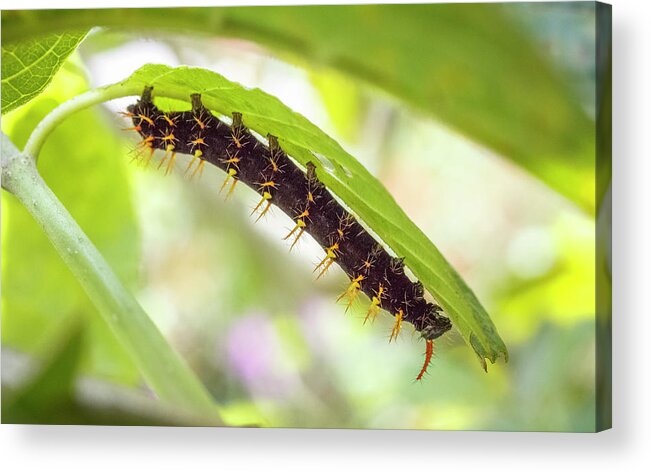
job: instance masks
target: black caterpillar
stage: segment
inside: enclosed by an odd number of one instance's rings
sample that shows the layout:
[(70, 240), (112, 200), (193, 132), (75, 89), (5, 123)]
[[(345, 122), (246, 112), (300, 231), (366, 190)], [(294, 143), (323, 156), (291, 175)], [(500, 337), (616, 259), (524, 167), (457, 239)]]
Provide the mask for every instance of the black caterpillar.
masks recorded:
[(232, 126), (222, 122), (202, 105), (200, 94), (191, 95), (192, 111), (162, 112), (152, 102), (152, 87), (145, 87), (141, 99), (126, 109), (135, 129), (143, 138), (139, 146), (148, 154), (143, 158), (148, 164), (156, 148), (166, 152), (158, 167), (167, 164), (166, 173), (174, 167), (176, 153), (193, 155), (186, 172), (196, 165), (192, 175), (202, 172), (206, 161), (225, 171), (227, 175), (222, 187), (230, 194), (240, 180), (260, 194), (261, 199), (251, 214), (259, 212), (258, 219), (265, 214), (273, 203), (294, 220), (295, 226), (285, 239), (293, 239), (292, 248), (305, 231), (309, 234), (325, 249), (325, 256), (314, 270), (319, 279), (335, 261), (351, 279), (351, 284), (338, 299), (347, 298), (349, 308), (361, 291), (372, 300), (365, 321), (373, 320), (382, 308), (397, 318), (389, 340), (397, 338), (403, 321), (410, 322), (427, 342), (425, 362), (416, 379), (421, 380), (426, 371), (432, 356), (433, 341), (451, 328), (451, 321), (442, 315), (440, 306), (425, 301), (423, 285), (419, 282), (412, 282), (405, 273), (403, 260), (392, 256), (339, 204), (317, 178), (314, 164), (307, 163), (307, 173), (300, 169), (279, 146), (277, 138), (269, 134), (267, 146), (254, 137), (243, 124), (241, 113), (233, 113)]

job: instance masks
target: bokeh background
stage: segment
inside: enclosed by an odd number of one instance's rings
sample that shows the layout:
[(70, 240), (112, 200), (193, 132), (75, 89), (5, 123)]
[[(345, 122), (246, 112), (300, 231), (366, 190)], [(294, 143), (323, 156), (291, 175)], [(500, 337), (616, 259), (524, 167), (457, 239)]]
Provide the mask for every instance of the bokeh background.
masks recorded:
[[(502, 155), (467, 137), (462, 128), (449, 126), (350, 76), (271, 51), (246, 40), (94, 29), (41, 96), (4, 118), (2, 128), (20, 148), (35, 125), (56, 105), (89, 88), (119, 81), (147, 62), (206, 67), (250, 87), (261, 87), (329, 133), (383, 182), (401, 206), (451, 262), (485, 305), (510, 351), (509, 364), (499, 362), (484, 373), (472, 351), (454, 331), (440, 341), (426, 380), (413, 382), (422, 364), (423, 343), (406, 328), (397, 343), (387, 343), (393, 319), (385, 313), (372, 325), (362, 325), (367, 303), (359, 302), (347, 313), (334, 301), (348, 283), (340, 269), (315, 282), (311, 271), (322, 250), (307, 237), (290, 253), (282, 238), (293, 223), (277, 209), (255, 225), (249, 214), (257, 199), (255, 193), (240, 186), (229, 203), (217, 194), (224, 176), (213, 168), (191, 181), (183, 177), (184, 158), (171, 177), (131, 162), (137, 135), (119, 130), (128, 124), (118, 113), (132, 100), (117, 100), (70, 118), (49, 138), (38, 163), (41, 173), (168, 339), (208, 387), (228, 424), (285, 427), (593, 431), (595, 424), (595, 217)], [(3, 410), (3, 421), (49, 423), (146, 424), (193, 424), (193, 420), (155, 402), (126, 352), (121, 348), (36, 224), (15, 199), (2, 192), (2, 372), (3, 406), (20, 394), (25, 397), (14, 411)], [(535, 46), (591, 119), (595, 114), (595, 11), (591, 3), (503, 5), (504, 14)], [(34, 381), (36, 373), (49, 366), (49, 379)], [(73, 391), (56, 389), (72, 377)]]

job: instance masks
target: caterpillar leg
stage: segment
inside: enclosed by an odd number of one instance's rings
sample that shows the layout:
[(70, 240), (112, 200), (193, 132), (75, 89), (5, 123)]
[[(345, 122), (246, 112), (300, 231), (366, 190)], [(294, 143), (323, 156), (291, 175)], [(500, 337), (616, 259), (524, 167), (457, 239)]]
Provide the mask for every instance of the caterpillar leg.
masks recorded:
[(403, 311), (399, 310), (397, 314), (395, 316), (395, 323), (390, 335), (389, 342), (396, 340), (398, 336), (400, 331), (403, 318)]
[[(184, 172), (184, 175), (188, 173), (192, 167), (193, 167), (196, 160), (201, 160), (201, 156), (203, 155), (202, 151), (200, 149), (196, 149), (192, 155), (192, 159), (189, 162)], [(193, 173), (191, 177), (195, 174)]]
[(166, 152), (160, 162), (157, 168), (158, 169), (159, 169), (164, 165), (166, 161), (168, 156), (168, 152)]
[(145, 150), (149, 151), (145, 156), (143, 160), (144, 167), (147, 167), (153, 156), (155, 149), (153, 146), (154, 136), (148, 136), (138, 143), (136, 147), (136, 155), (133, 159), (140, 161)]
[(331, 258), (328, 256), (317, 266), (317, 270), (321, 265), (323, 267), (317, 276), (317, 280), (324, 275), (333, 263), (335, 258)]
[(169, 159), (167, 167), (165, 173), (165, 175), (168, 175), (173, 169), (175, 162), (176, 157), (176, 153), (172, 151)]
[(266, 205), (255, 221), (256, 222), (268, 211), (271, 205), (271, 201), (270, 201), (272, 197), (270, 193), (266, 191), (265, 191), (260, 201), (253, 210), (252, 209), (251, 215), (255, 214), (262, 205), (266, 203)]
[(150, 147), (149, 151), (146, 155), (143, 161), (143, 167), (146, 168), (148, 167), (153, 157), (155, 149), (152, 147)]
[(364, 321), (364, 325), (370, 319), (372, 323), (380, 311), (381, 300), (384, 292), (384, 288), (380, 285), (377, 291), (375, 296), (372, 297), (371, 303)]
[(290, 252), (298, 241), (304, 232), (306, 224), (303, 220), (298, 220), (295, 226), (282, 240), (286, 240), (293, 236), (296, 232), (296, 235), (290, 247)]
[(320, 270), (319, 274), (317, 276), (317, 280), (326, 273), (329, 268), (334, 262), (336, 258), (336, 253), (339, 248), (338, 243), (336, 243), (326, 249), (326, 255), (322, 261), (316, 266), (313, 272)]
[(203, 175), (203, 169), (205, 164), (205, 160), (200, 158), (199, 157), (199, 162), (195, 169), (191, 175), (191, 178), (194, 178), (197, 173), (201, 176)]
[(178, 140), (171, 131), (169, 132), (161, 138), (162, 142), (166, 144), (165, 149), (165, 154), (158, 167), (160, 169), (169, 157), (169, 161), (166, 169), (165, 176), (169, 173), (173, 167), (175, 159), (175, 155), (174, 151), (175, 147), (174, 143)]
[(358, 296), (361, 290), (361, 282), (364, 278), (363, 274), (352, 279), (351, 283), (344, 293), (343, 293), (337, 298), (337, 302), (344, 298), (344, 296), (348, 300), (345, 312), (349, 310), (355, 300)]
[(226, 177), (219, 191), (220, 194), (226, 187), (230, 180), (232, 178), (234, 182), (233, 182), (232, 186), (227, 195), (228, 198), (234, 187), (237, 180), (235, 177), (237, 173), (236, 169), (232, 168), (230, 168), (227, 173)]
[(269, 201), (267, 201), (266, 205), (262, 211), (260, 213), (256, 219), (255, 222), (259, 221), (263, 216), (267, 213), (271, 206), (271, 202)]
[(290, 247), (290, 252), (298, 241), (304, 232), (306, 227), (305, 218), (309, 218), (309, 212), (307, 209), (300, 213), (297, 217), (296, 226), (291, 230), (289, 234), (282, 239), (287, 240), (294, 234), (297, 232), (297, 234), (292, 243)]
[(233, 178), (231, 186), (228, 191), (225, 199), (227, 200), (230, 198), (234, 191), (236, 185), (239, 180), (238, 178), (234, 177)]
[(295, 226), (288, 235), (283, 238), (283, 240), (286, 240), (296, 233), (296, 235), (291, 245), (289, 250), (291, 251), (301, 237), (305, 230), (305, 222), (302, 220), (298, 220)]
[(258, 184), (258, 191), (262, 193), (262, 199), (256, 206), (253, 210), (251, 214), (252, 216), (266, 201), (266, 204), (261, 212), (254, 222), (256, 222), (263, 216), (267, 213), (271, 206), (271, 201), (270, 201), (272, 197), (271, 193), (271, 189), (277, 189), (277, 183), (271, 179), (266, 181)]
[(158, 165), (159, 170), (164, 164), (167, 160), (167, 167), (166, 165), (165, 175), (168, 175), (172, 170), (175, 162), (176, 154), (172, 145), (168, 145), (166, 152), (163, 158)]
[(230, 197), (233, 192), (238, 179), (237, 180), (236, 176), (239, 170), (239, 165), (240, 159), (236, 153), (232, 154), (226, 149), (227, 159), (220, 159), (222, 163), (226, 164), (226, 168), (227, 176), (219, 192), (220, 193), (226, 188), (227, 184), (232, 177), (233, 181), (232, 184), (226, 196), (226, 200)]
[(130, 161), (131, 162), (135, 161), (139, 164), (145, 157), (145, 153), (148, 149), (149, 154), (153, 154), (154, 150), (153, 147), (144, 145), (140, 143), (128, 153), (133, 155)]

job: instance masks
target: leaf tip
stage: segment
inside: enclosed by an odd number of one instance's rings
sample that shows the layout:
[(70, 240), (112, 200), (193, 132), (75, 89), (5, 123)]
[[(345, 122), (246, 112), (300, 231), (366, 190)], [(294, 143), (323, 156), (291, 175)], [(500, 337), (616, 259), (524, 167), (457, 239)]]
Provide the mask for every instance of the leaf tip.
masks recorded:
[(505, 363), (507, 363), (509, 359), (508, 351), (506, 347), (502, 342), (497, 349), (492, 349), (488, 353), (475, 334), (471, 333), (469, 340), (472, 347), (478, 357), (480, 364), (485, 372), (487, 372), (487, 364), (486, 359), (490, 360), (491, 364), (495, 364), (500, 357), (504, 358)]

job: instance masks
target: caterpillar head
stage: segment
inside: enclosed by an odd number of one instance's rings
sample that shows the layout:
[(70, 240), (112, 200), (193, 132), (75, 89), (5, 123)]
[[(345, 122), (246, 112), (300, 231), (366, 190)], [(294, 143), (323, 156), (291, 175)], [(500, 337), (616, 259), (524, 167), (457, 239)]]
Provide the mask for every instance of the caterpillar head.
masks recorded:
[(431, 304), (431, 310), (426, 318), (420, 331), (422, 337), (427, 340), (433, 340), (444, 334), (451, 329), (452, 325), (450, 319), (441, 315), (438, 310), (441, 309), (437, 306)]

